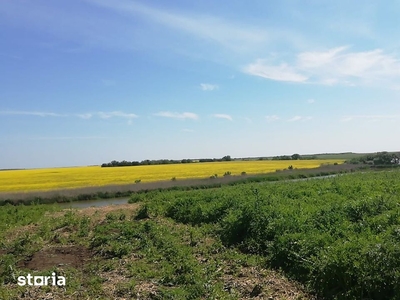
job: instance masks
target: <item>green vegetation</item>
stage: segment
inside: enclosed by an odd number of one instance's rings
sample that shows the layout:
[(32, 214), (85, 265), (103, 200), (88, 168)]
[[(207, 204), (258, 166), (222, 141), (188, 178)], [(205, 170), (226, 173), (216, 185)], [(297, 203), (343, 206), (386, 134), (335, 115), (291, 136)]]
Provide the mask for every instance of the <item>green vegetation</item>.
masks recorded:
[(400, 153), (391, 153), (384, 151), (386, 152), (380, 152), (373, 154), (369, 154), (354, 158), (352, 158), (349, 162), (349, 163), (354, 164), (358, 164), (360, 163), (383, 167), (388, 166), (400, 166)]
[(147, 194), (146, 208), (149, 215), (168, 217), (179, 223), (188, 224), (195, 227), (211, 226), (226, 247), (233, 247), (239, 249), (244, 253), (251, 253), (264, 256), (270, 267), (283, 269), (290, 277), (302, 282), (318, 295), (327, 299), (399, 299), (400, 291), (400, 246), (399, 242), (400, 222), (400, 172), (388, 172), (345, 175), (329, 179), (260, 185), (251, 184), (232, 187), (224, 187), (217, 190), (191, 191), (151, 192)]
[[(78, 211), (59, 211), (56, 206), (35, 205), (27, 207), (6, 205), (0, 212), (1, 217), (9, 216), (10, 226), (2, 228), (0, 250), (0, 299), (46, 299), (50, 294), (56, 299), (137, 299), (240, 299), (254, 295), (279, 295), (280, 300), (287, 294), (303, 300), (307, 296), (300, 289), (277, 274), (262, 267), (265, 263), (261, 256), (244, 254), (236, 249), (225, 247), (214, 232), (212, 226), (195, 227), (188, 225), (182, 225), (163, 217), (149, 216), (145, 204), (141, 209), (131, 208), (117, 209), (107, 212), (99, 210), (94, 213), (82, 213)], [(66, 278), (67, 285), (63, 288), (48, 286), (44, 287), (20, 286), (16, 284), (16, 277), (29, 273), (33, 275), (48, 275), (53, 271)], [(277, 283), (277, 287), (260, 284), (272, 279)], [(24, 215), (22, 223), (17, 220)], [(24, 214), (29, 210), (33, 214)], [(284, 290), (289, 285), (289, 291)]]

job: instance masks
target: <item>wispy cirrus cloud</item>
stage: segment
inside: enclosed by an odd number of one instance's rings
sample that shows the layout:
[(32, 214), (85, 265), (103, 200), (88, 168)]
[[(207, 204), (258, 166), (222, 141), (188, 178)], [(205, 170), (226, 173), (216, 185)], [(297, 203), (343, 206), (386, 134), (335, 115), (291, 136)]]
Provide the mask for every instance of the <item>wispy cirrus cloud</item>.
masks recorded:
[(307, 121), (312, 119), (312, 117), (310, 116), (295, 116), (287, 120), (289, 122)]
[(381, 120), (400, 120), (400, 115), (346, 115), (348, 116), (343, 116), (341, 120), (342, 122), (346, 122), (358, 120), (378, 121)]
[(93, 117), (98, 117), (103, 119), (107, 119), (115, 117), (131, 119), (139, 117), (135, 114), (131, 113), (127, 113), (119, 111), (103, 112), (80, 113), (72, 114), (63, 114), (51, 112), (37, 111), (0, 111), (0, 115), (4, 115), (25, 116), (48, 117), (76, 117), (84, 119), (90, 119)]
[(199, 119), (199, 116), (197, 114), (189, 112), (178, 113), (178, 112), (177, 112), (164, 111), (153, 114), (156, 116), (169, 118), (180, 119), (190, 119), (195, 120)]
[(84, 140), (103, 139), (107, 139), (110, 137), (94, 136), (46, 136), (37, 137), (29, 137), (26, 139), (33, 140)]
[(242, 117), (242, 119), (246, 121), (246, 122), (250, 124), (251, 123), (253, 123), (253, 120), (251, 118), (247, 117)]
[(212, 116), (215, 118), (225, 119), (231, 121), (233, 121), (233, 119), (230, 115), (226, 114), (213, 114)]
[(201, 82), (200, 86), (203, 91), (211, 91), (219, 89), (219, 86), (214, 84), (202, 83)]
[(30, 116), (49, 117), (65, 117), (69, 115), (64, 114), (60, 114), (51, 112), (37, 111), (0, 111), (0, 115), (23, 115)]
[(99, 112), (95, 112), (79, 114), (75, 114), (74, 116), (84, 119), (90, 119), (94, 117), (98, 117), (102, 119), (119, 118), (131, 119), (138, 118), (138, 115), (137, 115), (133, 113), (128, 113), (120, 111), (103, 112), (101, 111)]
[(269, 115), (265, 117), (267, 121), (268, 122), (272, 122), (280, 120), (280, 117), (276, 115)]
[(368, 51), (350, 51), (350, 46), (343, 46), (323, 51), (311, 51), (298, 53), (294, 58), (293, 63), (283, 62), (276, 63), (277, 58), (266, 60), (259, 59), (245, 67), (243, 71), (248, 74), (276, 81), (283, 81), (301, 83), (307, 83), (329, 85), (369, 85), (394, 87), (400, 78), (400, 59), (393, 54), (387, 54), (381, 49), (376, 49)]
[(111, 112), (97, 112), (96, 115), (103, 119), (107, 119), (115, 117), (131, 119), (139, 117), (135, 114), (131, 113), (127, 113), (119, 111), (113, 111)]
[(146, 5), (134, 1), (118, 0), (85, 0), (94, 5), (107, 8), (116, 12), (135, 18), (139, 16), (171, 30), (179, 31), (186, 34), (190, 34), (193, 37), (210, 41), (228, 48), (240, 50), (246, 47), (250, 47), (263, 42), (268, 39), (268, 34), (264, 29), (244, 24), (239, 24), (216, 17), (202, 14), (175, 11), (162, 9), (146, 4)]
[(92, 118), (93, 114), (94, 113), (85, 113), (81, 114), (76, 114), (77, 117), (84, 119), (88, 119)]

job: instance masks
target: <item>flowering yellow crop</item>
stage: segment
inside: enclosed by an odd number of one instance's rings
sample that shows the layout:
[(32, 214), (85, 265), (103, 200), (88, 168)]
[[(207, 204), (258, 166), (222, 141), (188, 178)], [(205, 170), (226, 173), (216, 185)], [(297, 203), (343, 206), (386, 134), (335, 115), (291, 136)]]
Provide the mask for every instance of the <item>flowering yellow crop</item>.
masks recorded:
[(295, 168), (316, 168), (323, 164), (343, 163), (343, 160), (335, 160), (307, 160), (285, 161), (241, 161), (198, 163), (142, 166), (101, 168), (100, 166), (80, 167), (39, 169), (19, 170), (0, 171), (0, 192), (19, 192), (42, 191), (61, 189), (96, 186), (102, 186), (114, 184), (131, 184), (138, 180), (142, 182), (149, 182), (169, 180), (174, 177), (178, 180), (192, 178), (208, 178), (216, 173), (220, 178), (226, 172), (231, 172), (232, 175), (239, 175), (243, 172), (250, 174), (256, 174), (273, 172), (279, 169), (286, 169), (290, 164)]

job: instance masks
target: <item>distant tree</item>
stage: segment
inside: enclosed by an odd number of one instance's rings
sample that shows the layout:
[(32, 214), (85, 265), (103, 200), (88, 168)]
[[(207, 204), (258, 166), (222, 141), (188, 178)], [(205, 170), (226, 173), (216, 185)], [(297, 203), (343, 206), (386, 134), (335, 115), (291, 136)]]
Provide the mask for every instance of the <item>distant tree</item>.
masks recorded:
[(292, 160), (300, 160), (301, 158), (302, 157), (298, 154), (294, 154), (291, 156)]
[(227, 155), (228, 156), (224, 156), (222, 159), (222, 161), (231, 161), (231, 159), (232, 161), (231, 156)]
[(211, 159), (199, 159), (199, 162), (212, 162), (215, 160)]
[(399, 157), (395, 154), (391, 154), (385, 151), (386, 152), (378, 152), (373, 160), (374, 165), (385, 165), (398, 164), (399, 160)]
[(273, 160), (292, 160), (292, 157), (287, 155), (283, 155), (281, 156), (276, 156), (271, 159)]
[(124, 160), (120, 162), (119, 165), (120, 166), (131, 166), (131, 163), (125, 160)]

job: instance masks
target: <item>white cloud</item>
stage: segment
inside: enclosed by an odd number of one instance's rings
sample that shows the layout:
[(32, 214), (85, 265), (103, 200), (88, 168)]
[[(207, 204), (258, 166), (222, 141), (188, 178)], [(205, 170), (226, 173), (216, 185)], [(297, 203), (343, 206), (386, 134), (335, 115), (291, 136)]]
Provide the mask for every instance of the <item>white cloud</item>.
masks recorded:
[(75, 114), (74, 116), (84, 119), (90, 119), (94, 117), (98, 117), (104, 119), (109, 119), (114, 117), (119, 118), (125, 118), (131, 120), (138, 117), (136, 114), (131, 113), (127, 113), (119, 111), (114, 111), (110, 112), (95, 112), (87, 113)]
[(185, 129), (187, 128), (183, 129), (180, 131), (185, 132), (189, 132), (190, 133), (195, 131), (191, 129)]
[(301, 74), (296, 71), (296, 70), (285, 63), (281, 64), (278, 66), (273, 66), (269, 65), (263, 60), (258, 60), (254, 63), (249, 65), (244, 68), (244, 72), (252, 75), (257, 76), (268, 79), (279, 81), (299, 82), (303, 82), (307, 81), (308, 77)]
[(24, 115), (28, 116), (49, 117), (78, 117), (84, 119), (89, 119), (95, 116), (99, 117), (103, 119), (108, 119), (113, 117), (117, 117), (131, 119), (139, 117), (135, 114), (131, 113), (127, 113), (119, 111), (105, 112), (82, 113), (74, 114), (62, 114), (50, 112), (26, 111), (0, 111), (0, 115)]
[(224, 119), (231, 121), (233, 120), (231, 116), (226, 114), (215, 114), (211, 116), (214, 116), (212, 117)]
[(200, 84), (202, 90), (205, 91), (212, 91), (218, 89), (219, 87), (218, 85), (203, 83)]
[(94, 115), (91, 113), (85, 113), (83, 114), (77, 114), (76, 116), (83, 119), (89, 119)]
[(297, 55), (298, 60), (298, 64), (300, 68), (305, 69), (316, 68), (321, 67), (333, 61), (338, 54), (348, 48), (347, 46), (343, 46), (343, 47), (334, 48), (324, 52), (318, 52), (314, 51), (310, 52), (304, 52)]
[(340, 84), (352, 86), (357, 85), (377, 85), (394, 87), (400, 78), (400, 60), (392, 54), (387, 54), (381, 49), (377, 49), (369, 51), (353, 52), (349, 51), (350, 47), (346, 46), (342, 46), (325, 51), (313, 51), (300, 53), (294, 58), (294, 62), (290, 64), (285, 62), (277, 64), (269, 61), (259, 59), (254, 63), (248, 65), (244, 68), (244, 72), (256, 76), (278, 81), (283, 81), (332, 85)]
[(280, 117), (276, 115), (269, 115), (265, 117), (268, 122), (272, 122), (280, 120)]
[(68, 115), (49, 112), (45, 112), (35, 111), (29, 112), (31, 111), (0, 111), (0, 115), (25, 115), (30, 116), (49, 117), (64, 117)]
[(97, 112), (96, 115), (98, 115), (100, 118), (107, 119), (114, 117), (118, 117), (130, 119), (136, 118), (139, 117), (135, 114), (131, 113), (126, 113), (119, 111), (114, 111), (112, 112)]
[(308, 99), (307, 102), (309, 104), (314, 104), (315, 102), (315, 100), (313, 99)]
[(194, 113), (188, 112), (179, 113), (175, 112), (163, 111), (164, 112), (159, 112), (153, 115), (157, 116), (170, 118), (181, 119), (190, 119), (195, 120), (199, 119), (198, 115)]
[(305, 121), (311, 120), (313, 118), (309, 116), (294, 116), (294, 117), (287, 120), (289, 122)]

